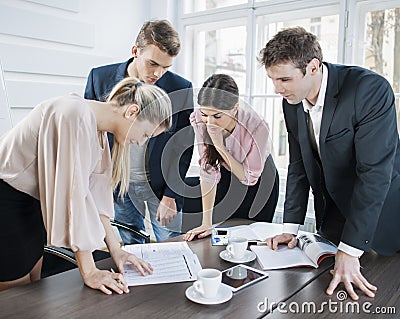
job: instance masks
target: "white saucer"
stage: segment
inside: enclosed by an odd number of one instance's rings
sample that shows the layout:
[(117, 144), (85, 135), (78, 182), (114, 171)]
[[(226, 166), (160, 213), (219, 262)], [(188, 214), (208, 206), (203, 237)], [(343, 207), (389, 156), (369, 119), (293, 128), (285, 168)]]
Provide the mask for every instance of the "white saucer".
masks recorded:
[(256, 254), (252, 251), (246, 250), (244, 256), (243, 256), (239, 259), (235, 259), (227, 250), (223, 250), (219, 255), (223, 260), (234, 263), (246, 263), (252, 261), (256, 258)]
[(186, 290), (185, 294), (188, 299), (196, 303), (208, 305), (219, 304), (223, 303), (231, 299), (233, 295), (233, 294), (230, 288), (226, 286), (221, 284), (219, 290), (217, 294), (214, 298), (205, 298), (203, 297), (194, 290), (193, 286), (188, 287)]

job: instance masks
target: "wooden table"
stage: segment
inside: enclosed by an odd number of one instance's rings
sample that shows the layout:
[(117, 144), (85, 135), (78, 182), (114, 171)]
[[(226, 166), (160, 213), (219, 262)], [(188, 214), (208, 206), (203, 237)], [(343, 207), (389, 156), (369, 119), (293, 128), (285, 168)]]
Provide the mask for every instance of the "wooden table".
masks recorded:
[[(273, 310), (266, 318), (271, 319), (295, 318), (296, 319), (309, 319), (311, 315), (320, 318), (364, 318), (400, 318), (400, 252), (392, 257), (383, 257), (371, 252), (364, 254), (361, 259), (362, 272), (368, 281), (379, 288), (374, 299), (366, 296), (359, 290), (356, 291), (360, 298), (358, 302), (354, 302), (345, 292), (343, 284), (341, 284), (331, 297), (324, 293), (329, 284), (332, 277), (328, 271), (324, 273), (290, 298), (285, 301), (286, 305), (281, 305), (282, 312), (278, 309)], [(289, 310), (290, 303), (294, 311)], [(297, 306), (301, 310), (297, 313)]]
[[(219, 305), (202, 305), (191, 302), (185, 296), (185, 290), (192, 284), (191, 282), (130, 287), (130, 293), (121, 295), (115, 294), (108, 296), (84, 286), (82, 279), (77, 269), (53, 276), (27, 286), (17, 287), (0, 293), (0, 318), (9, 318), (123, 318), (212, 318), (257, 318), (266, 315), (258, 310), (259, 304), (266, 299), (278, 302), (287, 300), (316, 279), (331, 267), (333, 259), (324, 261), (318, 269), (308, 268), (303, 268), (269, 271), (270, 277), (236, 293), (230, 301)], [(216, 268), (221, 270), (231, 267), (232, 264), (221, 259), (218, 254), (226, 247), (218, 246), (211, 246), (210, 237), (200, 240), (196, 240), (189, 243), (190, 248), (197, 254), (203, 268)], [(100, 269), (109, 269), (114, 264), (110, 258), (96, 263)], [(258, 263), (254, 261), (248, 264), (259, 269)], [(231, 221), (230, 224), (239, 224), (243, 221)], [(174, 241), (181, 240), (177, 237)]]

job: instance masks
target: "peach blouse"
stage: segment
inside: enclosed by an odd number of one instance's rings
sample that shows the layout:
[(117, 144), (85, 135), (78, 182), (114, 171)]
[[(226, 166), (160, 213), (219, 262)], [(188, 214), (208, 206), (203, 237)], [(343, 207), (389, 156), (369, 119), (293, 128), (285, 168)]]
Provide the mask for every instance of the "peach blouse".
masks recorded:
[[(47, 231), (47, 243), (51, 245), (70, 248), (74, 251), (79, 250), (92, 250), (104, 246), (105, 231), (101, 222), (99, 213), (112, 218), (114, 213), (113, 206), (111, 176), (112, 167), (110, 153), (106, 133), (99, 133), (94, 113), (84, 99), (74, 94), (64, 96), (53, 98), (45, 101), (36, 106), (31, 112), (10, 131), (0, 138), (0, 178), (16, 189), (32, 196), (40, 201), (44, 224)], [(99, 137), (102, 142), (100, 146)]]

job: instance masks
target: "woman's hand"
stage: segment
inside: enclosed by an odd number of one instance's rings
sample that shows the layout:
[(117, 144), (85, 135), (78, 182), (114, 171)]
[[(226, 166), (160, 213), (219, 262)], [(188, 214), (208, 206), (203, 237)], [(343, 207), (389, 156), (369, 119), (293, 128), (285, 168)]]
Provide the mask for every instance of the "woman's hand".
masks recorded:
[(101, 290), (104, 294), (112, 294), (112, 290), (120, 294), (129, 292), (127, 285), (122, 275), (123, 274), (118, 274), (105, 270), (99, 270), (96, 266), (94, 261), (93, 256), (91, 251), (85, 251), (79, 250), (74, 252), (77, 261), (78, 267), (85, 284), (89, 287), (95, 289)]
[(94, 268), (89, 272), (85, 274), (81, 273), (84, 281), (87, 286), (93, 289), (97, 289), (108, 295), (112, 294), (112, 290), (119, 294), (128, 293), (129, 291), (128, 287), (124, 279), (122, 274), (117, 273), (113, 273), (109, 271), (105, 270), (101, 270)]
[(142, 276), (146, 276), (145, 270), (148, 274), (152, 274), (153, 270), (150, 264), (141, 259), (134, 255), (125, 251), (126, 250), (124, 250), (120, 248), (111, 252), (111, 255), (118, 269), (121, 274), (124, 274), (124, 267), (123, 269), (124, 264), (129, 263), (130, 263), (135, 266), (138, 271)]
[(207, 132), (209, 135), (211, 139), (213, 144), (217, 149), (220, 148), (224, 148), (224, 139), (223, 135), (224, 129), (218, 126), (214, 125), (207, 125)]
[(197, 236), (199, 238), (203, 238), (211, 234), (212, 226), (213, 225), (203, 224), (202, 225), (191, 230), (186, 233), (183, 237), (183, 239), (187, 241), (191, 241), (193, 239)]

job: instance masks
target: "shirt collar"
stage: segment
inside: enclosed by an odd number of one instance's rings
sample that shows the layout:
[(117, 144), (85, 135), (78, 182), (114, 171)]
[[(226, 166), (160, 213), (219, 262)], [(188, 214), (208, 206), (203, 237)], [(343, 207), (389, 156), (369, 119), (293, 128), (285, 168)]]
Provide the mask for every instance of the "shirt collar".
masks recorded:
[(319, 111), (323, 108), (324, 104), (327, 87), (328, 73), (328, 69), (323, 63), (322, 66), (322, 80), (321, 85), (316, 103), (313, 107), (305, 98), (302, 102), (303, 102), (303, 107), (305, 112), (311, 111)]

